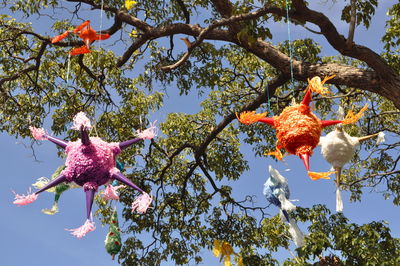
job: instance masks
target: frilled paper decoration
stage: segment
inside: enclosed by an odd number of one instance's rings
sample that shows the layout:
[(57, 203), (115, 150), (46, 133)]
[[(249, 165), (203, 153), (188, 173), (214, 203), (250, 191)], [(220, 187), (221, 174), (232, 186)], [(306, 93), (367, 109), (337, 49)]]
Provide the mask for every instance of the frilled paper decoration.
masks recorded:
[(350, 161), (354, 155), (357, 147), (360, 143), (370, 138), (377, 137), (377, 144), (381, 143), (384, 139), (384, 133), (382, 132), (362, 137), (352, 137), (343, 130), (341, 126), (337, 126), (336, 129), (330, 132), (325, 136), (321, 137), (319, 144), (321, 147), (321, 152), (326, 161), (331, 164), (336, 173), (336, 212), (343, 212), (343, 203), (341, 195), (340, 186), (340, 182), (342, 169), (344, 165)]
[(228, 242), (219, 240), (214, 240), (213, 254), (217, 257), (220, 257), (220, 261), (223, 261), (224, 265), (225, 266), (231, 266), (233, 265), (231, 261), (231, 255), (237, 256), (238, 258), (238, 266), (243, 266), (243, 261), (241, 256), (234, 252), (232, 247)]
[(90, 46), (94, 41), (99, 40), (105, 40), (109, 38), (111, 36), (107, 33), (102, 34), (97, 34), (97, 33), (90, 25), (90, 20), (87, 20), (78, 26), (72, 31), (66, 31), (62, 34), (55, 37), (51, 40), (52, 43), (56, 43), (62, 40), (67, 37), (70, 33), (78, 35), (84, 41), (84, 45), (83, 46), (72, 49), (69, 53), (71, 55), (76, 55), (90, 53)]
[(303, 100), (300, 104), (294, 104), (285, 108), (280, 115), (269, 118), (265, 117), (265, 113), (257, 114), (253, 111), (247, 112), (243, 112), (238, 116), (238, 120), (242, 123), (247, 124), (251, 124), (255, 122), (262, 122), (275, 128), (278, 141), (276, 151), (267, 154), (274, 155), (280, 160), (284, 157), (279, 149), (283, 148), (289, 153), (299, 156), (303, 162), (310, 178), (314, 180), (323, 178), (328, 179), (333, 172), (322, 173), (310, 172), (309, 159), (313, 152), (313, 149), (318, 145), (321, 132), (324, 127), (341, 123), (344, 124), (354, 123), (360, 117), (367, 107), (365, 106), (357, 115), (350, 112), (344, 120), (320, 120), (311, 110), (309, 104), (311, 100), (312, 92), (316, 92), (324, 95), (329, 92), (327, 88), (323, 87), (324, 83), (334, 77), (332, 76), (321, 81), (319, 77), (315, 77), (310, 80), (306, 93)]
[(109, 231), (106, 237), (105, 242), (105, 247), (107, 252), (112, 256), (112, 260), (114, 260), (116, 254), (117, 255), (121, 249), (122, 245), (121, 238), (120, 230), (118, 221), (118, 217), (116, 209), (114, 209), (114, 210), (111, 221)]
[[(81, 112), (76, 115), (74, 119), (74, 128), (79, 128), (80, 134), (80, 139), (75, 141), (66, 141), (58, 139), (49, 135), (42, 130), (31, 128), (32, 132), (36, 139), (46, 139), (54, 143), (65, 150), (67, 156), (64, 170), (62, 171), (60, 175), (33, 194), (21, 195), (16, 194), (16, 199), (13, 204), (21, 205), (25, 205), (34, 201), (39, 193), (45, 191), (65, 182), (68, 183), (72, 182), (84, 188), (86, 196), (86, 214), (87, 220), (83, 226), (72, 230), (72, 234), (78, 237), (82, 237), (88, 232), (94, 230), (94, 224), (91, 218), (91, 212), (94, 196), (99, 186), (104, 185), (116, 180), (132, 188), (141, 192), (141, 196), (132, 203), (140, 206), (138, 212), (143, 213), (147, 209), (151, 202), (151, 197), (121, 173), (116, 167), (116, 156), (124, 149), (144, 139), (142, 138), (136, 138), (118, 143), (108, 143), (97, 137), (89, 137), (88, 133), (90, 128), (87, 117)], [(147, 140), (154, 137), (154, 125), (152, 128), (148, 129), (146, 135)]]
[(292, 211), (297, 207), (289, 201), (290, 193), (288, 185), (286, 178), (282, 176), (279, 172), (271, 166), (269, 166), (269, 177), (264, 185), (263, 193), (268, 201), (272, 204), (278, 207), (281, 211), (286, 220), (289, 224), (289, 231), (296, 246), (301, 247), (304, 241), (304, 236), (298, 227), (295, 221), (289, 216), (288, 212)]

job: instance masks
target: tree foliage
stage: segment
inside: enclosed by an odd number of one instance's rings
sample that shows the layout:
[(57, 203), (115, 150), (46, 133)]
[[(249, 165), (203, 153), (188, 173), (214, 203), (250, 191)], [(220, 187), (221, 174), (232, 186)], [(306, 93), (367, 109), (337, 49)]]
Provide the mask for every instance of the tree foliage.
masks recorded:
[[(247, 110), (268, 110), (271, 115), (277, 114), (294, 100), (302, 98), (308, 77), (337, 75), (330, 80), (332, 95), (314, 98), (316, 111), (321, 118), (335, 117), (333, 111), (339, 103), (347, 107), (370, 102), (369, 110), (356, 126), (347, 126), (348, 134), (361, 135), (385, 131), (395, 140), (375, 147), (370, 141), (365, 148), (371, 152), (362, 158), (357, 155), (343, 175), (343, 186), (352, 193), (352, 200), (361, 200), (364, 187), (385, 187), (383, 195), (400, 204), (399, 159), (400, 83), (399, 30), (400, 3), (389, 7), (385, 33), (370, 35), (381, 39), (385, 50), (380, 54), (354, 41), (351, 32), (362, 26), (369, 29), (379, 1), (346, 1), (340, 18), (349, 25), (349, 35), (344, 37), (323, 10), (315, 10), (310, 1), (290, 0), (287, 12), (284, 0), (203, 0), (139, 1), (128, 11), (123, 0), (20, 0), (4, 1), (0, 5), (9, 15), (0, 15), (0, 130), (16, 136), (29, 137), (29, 130), (26, 121), (35, 126), (41, 126), (45, 119), (51, 118), (53, 134), (73, 138), (75, 133), (68, 129), (73, 116), (83, 110), (96, 120), (96, 134), (108, 141), (124, 140), (134, 135), (136, 129), (144, 128), (151, 114), (165, 112), (163, 106), (170, 91), (176, 90), (182, 95), (192, 93), (199, 94), (196, 113), (169, 113), (159, 125), (160, 135), (146, 148), (139, 145), (123, 153), (121, 160), (134, 167), (126, 174), (142, 188), (154, 194), (154, 208), (144, 216), (132, 215), (127, 206), (123, 215), (128, 222), (123, 232), (128, 235), (118, 259), (124, 265), (157, 265), (166, 260), (171, 260), (178, 264), (201, 263), (200, 249), (211, 249), (214, 238), (224, 240), (239, 248), (245, 265), (275, 265), (274, 253), (280, 248), (289, 248), (289, 235), (280, 218), (267, 216), (268, 207), (254, 205), (251, 197), (235, 198), (226, 182), (235, 182), (249, 167), (240, 148), (243, 142), (253, 145), (255, 154), (262, 156), (275, 145), (274, 130), (265, 127), (237, 125), (235, 113)], [(295, 215), (301, 221), (310, 223), (305, 247), (297, 250), (297, 256), (286, 261), (286, 265), (318, 263), (333, 261), (351, 265), (399, 265), (399, 240), (391, 237), (388, 227), (381, 221), (363, 225), (352, 224), (340, 214), (332, 214), (322, 205), (309, 209), (299, 209)], [(83, 44), (78, 37), (71, 36), (59, 43), (51, 44), (51, 38), (79, 24), (89, 18), (98, 20), (100, 9), (105, 10), (102, 31), (111, 34), (110, 40), (92, 44), (92, 53), (68, 57), (68, 50)], [(306, 38), (276, 43), (273, 30), (277, 23), (287, 23), (287, 14), (292, 25), (308, 29)], [(315, 36), (323, 36), (338, 56), (324, 56)], [(134, 192), (127, 189), (122, 193), (121, 200), (129, 207)], [(319, 7), (326, 9), (340, 1), (327, 1)], [(105, 220), (112, 214), (110, 209), (101, 212)], [(28, 22), (38, 19), (42, 24)]]

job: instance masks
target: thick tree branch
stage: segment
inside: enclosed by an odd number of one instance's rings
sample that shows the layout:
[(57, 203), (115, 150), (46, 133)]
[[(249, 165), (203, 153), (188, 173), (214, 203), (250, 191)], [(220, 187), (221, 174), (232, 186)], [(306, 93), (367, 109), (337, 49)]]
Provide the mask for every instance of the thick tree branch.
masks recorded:
[[(364, 69), (351, 66), (335, 64), (313, 64), (293, 60), (293, 65), (294, 77), (298, 80), (304, 81), (313, 76), (323, 76), (336, 74), (335, 78), (328, 82), (332, 84), (358, 88), (379, 94), (390, 100), (400, 109), (400, 77), (385, 61), (382, 57), (366, 47), (360, 45), (354, 44), (349, 48), (346, 44), (346, 38), (338, 33), (334, 25), (324, 14), (309, 9), (303, 0), (292, 0), (293, 7), (290, 12), (290, 17), (301, 22), (310, 22), (318, 26), (321, 32), (332, 46), (335, 49), (344, 55), (360, 60), (368, 64), (371, 69)], [(255, 43), (249, 44), (245, 42), (240, 43), (237, 39), (237, 31), (230, 26), (227, 30), (223, 30), (217, 27), (204, 33), (204, 40), (219, 40), (233, 43), (244, 48), (264, 60), (283, 73), (289, 73), (290, 60), (288, 56), (278, 50), (270, 44), (259, 39)], [(126, 12), (110, 6), (105, 5), (104, 10), (114, 13), (121, 21), (129, 24), (141, 30), (148, 40), (169, 36), (176, 34), (185, 34), (197, 38), (205, 29), (197, 25), (178, 23), (153, 27), (137, 18), (132, 16)], [(232, 15), (232, 3), (228, 0), (213, 0), (212, 2), (216, 9), (224, 18), (229, 19)], [(132, 45), (120, 60), (117, 66), (120, 67), (127, 61), (133, 52), (146, 42), (144, 41)], [(269, 7), (267, 13), (273, 14), (284, 17), (286, 10), (275, 7)], [(100, 5), (91, 0), (67, 0), (70, 2), (76, 2), (85, 3), (99, 10)], [(227, 25), (234, 25), (234, 23)]]
[(199, 34), (197, 40), (189, 45), (188, 45), (188, 51), (184, 55), (179, 61), (172, 65), (161, 67), (162, 71), (169, 71), (178, 67), (182, 65), (189, 57), (194, 48), (201, 44), (206, 37), (206, 35), (214, 29), (218, 27), (229, 25), (233, 25), (235, 22), (249, 20), (258, 18), (270, 12), (271, 8), (265, 5), (264, 7), (255, 12), (251, 12), (234, 16), (227, 18), (222, 19), (214, 22), (210, 25), (202, 30)]
[[(370, 49), (364, 46), (353, 44), (349, 50), (346, 44), (346, 38), (338, 33), (336, 28), (330, 20), (324, 14), (309, 9), (303, 0), (293, 0), (293, 5), (296, 9), (292, 12), (291, 16), (299, 20), (310, 22), (320, 27), (321, 31), (331, 46), (344, 55), (358, 59), (364, 62), (376, 72), (377, 80), (373, 81), (379, 86), (364, 88), (381, 95), (389, 99), (400, 109), (400, 89), (398, 85), (400, 82), (400, 77), (387, 63), (382, 57)], [(333, 81), (332, 83), (338, 84)]]

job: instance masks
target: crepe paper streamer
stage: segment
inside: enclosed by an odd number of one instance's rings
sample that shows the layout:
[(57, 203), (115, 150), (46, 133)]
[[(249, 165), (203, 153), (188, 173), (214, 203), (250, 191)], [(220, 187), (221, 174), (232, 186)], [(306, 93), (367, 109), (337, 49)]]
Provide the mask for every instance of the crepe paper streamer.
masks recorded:
[(116, 255), (120, 252), (122, 245), (121, 235), (118, 221), (118, 217), (116, 209), (114, 209), (108, 233), (105, 240), (105, 247), (107, 252), (112, 256), (112, 260), (114, 260), (115, 256)]
[(137, 198), (136, 198), (131, 207), (133, 212), (135, 211), (142, 214), (146, 212), (149, 207), (151, 203), (153, 198), (146, 193), (144, 192)]
[(331, 164), (336, 174), (336, 212), (343, 212), (343, 203), (341, 194), (340, 187), (341, 174), (343, 166), (350, 161), (353, 157), (355, 153), (357, 147), (364, 141), (372, 138), (377, 136), (377, 144), (380, 144), (384, 139), (384, 133), (382, 132), (366, 136), (360, 137), (352, 137), (344, 131), (341, 126), (337, 126), (334, 130), (330, 132), (325, 136), (320, 137), (319, 145), (321, 146), (321, 153), (326, 161)]
[(233, 265), (231, 261), (231, 255), (233, 255), (237, 257), (238, 261), (238, 266), (243, 266), (243, 260), (241, 256), (234, 252), (232, 247), (228, 242), (220, 240), (214, 240), (213, 244), (214, 244), (212, 252), (213, 252), (214, 256), (219, 257), (220, 257), (220, 261), (224, 261), (224, 266), (229, 266)]
[(385, 136), (384, 132), (379, 132), (376, 140), (376, 145), (378, 145), (384, 142), (385, 142)]
[(125, 6), (127, 10), (129, 10), (133, 8), (137, 3), (136, 1), (130, 0), (125, 0)]
[[(116, 157), (121, 151), (138, 142), (143, 140), (143, 138), (136, 138), (118, 143), (108, 143), (97, 137), (89, 137), (89, 125), (85, 117), (84, 113), (78, 113), (74, 119), (74, 128), (79, 128), (80, 134), (80, 139), (68, 142), (54, 137), (47, 134), (44, 130), (33, 128), (31, 130), (35, 138), (46, 139), (54, 143), (65, 150), (67, 156), (65, 166), (66, 166), (59, 176), (54, 179), (33, 194), (23, 195), (16, 194), (14, 204), (21, 205), (25, 205), (36, 200), (38, 194), (56, 186), (64, 182), (69, 183), (73, 182), (83, 188), (86, 195), (86, 215), (87, 219), (84, 225), (78, 228), (71, 230), (73, 235), (79, 238), (83, 236), (87, 233), (96, 229), (91, 218), (91, 212), (94, 196), (99, 186), (104, 185), (116, 180), (142, 193), (142, 196), (136, 199), (133, 203), (136, 208), (131, 211), (133, 212), (137, 209), (139, 213), (144, 213), (147, 209), (151, 202), (152, 198), (121, 173), (116, 167)], [(155, 129), (154, 124), (146, 133), (146, 139), (151, 139)]]
[(296, 246), (299, 247), (303, 245), (304, 241), (304, 236), (298, 227), (295, 221), (289, 216), (288, 212), (295, 210), (296, 206), (289, 201), (290, 193), (288, 185), (286, 178), (282, 176), (279, 172), (270, 165), (269, 168), (269, 177), (264, 185), (263, 193), (268, 201), (272, 204), (276, 206), (280, 209), (281, 215), (284, 219), (289, 225), (289, 232)]
[(85, 44), (83, 46), (72, 49), (69, 53), (71, 56), (76, 55), (90, 53), (90, 46), (94, 41), (99, 40), (105, 40), (109, 38), (111, 36), (107, 33), (102, 34), (97, 34), (97, 33), (90, 25), (90, 20), (87, 20), (78, 26), (72, 31), (66, 31), (62, 34), (55, 37), (51, 40), (52, 43), (56, 43), (62, 40), (67, 37), (70, 33), (73, 34), (79, 35), (79, 37), (83, 40)]
[(78, 238), (79, 239), (83, 237), (89, 232), (94, 231), (96, 228), (94, 223), (91, 219), (87, 219), (84, 224), (80, 227), (75, 229), (64, 229), (67, 231), (71, 231), (71, 234)]
[(106, 200), (119, 200), (119, 196), (117, 192), (118, 189), (125, 187), (124, 185), (119, 185), (115, 186), (111, 184), (108, 184), (106, 188), (102, 193), (102, 197)]
[(269, 117), (265, 117), (265, 113), (257, 114), (253, 111), (246, 111), (237, 116), (240, 122), (246, 124), (251, 124), (255, 122), (261, 122), (270, 125), (276, 129), (277, 143), (276, 150), (267, 154), (274, 155), (280, 160), (284, 157), (279, 149), (283, 148), (289, 153), (299, 156), (303, 162), (310, 178), (313, 180), (324, 178), (329, 180), (329, 175), (335, 172), (328, 172), (322, 173), (310, 172), (309, 158), (312, 154), (314, 148), (318, 145), (320, 136), (323, 128), (340, 123), (346, 124), (356, 122), (361, 116), (367, 107), (366, 105), (359, 113), (355, 114), (351, 111), (344, 120), (320, 120), (311, 110), (309, 105), (312, 97), (312, 92), (323, 94), (328, 94), (328, 89), (323, 87), (324, 83), (335, 76), (330, 76), (321, 81), (320, 77), (313, 77), (309, 82), (305, 96), (300, 104), (293, 104), (285, 108), (279, 116)]
[(155, 125), (155, 124), (157, 121), (152, 122), (154, 123), (150, 123), (150, 127), (142, 131), (143, 130), (137, 130), (137, 137), (141, 138), (142, 139), (153, 139), (156, 135), (157, 137), (157, 129)]
[(25, 194), (20, 195), (16, 193), (14, 192), (16, 191), (11, 191), (14, 193), (15, 197), (13, 203), (20, 206), (29, 204), (33, 202), (37, 199), (37, 195), (35, 194), (31, 194), (31, 188), (29, 188), (28, 192), (25, 196)]

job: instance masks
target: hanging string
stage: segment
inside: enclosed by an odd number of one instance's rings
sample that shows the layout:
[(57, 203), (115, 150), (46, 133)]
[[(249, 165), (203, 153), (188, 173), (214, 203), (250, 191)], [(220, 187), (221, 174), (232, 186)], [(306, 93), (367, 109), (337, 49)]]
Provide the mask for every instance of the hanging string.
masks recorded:
[(268, 114), (271, 114), (270, 98), (269, 91), (269, 82), (267, 82), (266, 93), (267, 91), (267, 102)]
[[(68, 86), (69, 80), (70, 69), (71, 63), (71, 57), (70, 53), (68, 53), (67, 66), (67, 73), (66, 82)], [(68, 46), (69, 44), (71, 42), (68, 42)]]
[[(103, 0), (101, 1), (100, 18), (99, 33), (102, 34), (103, 22), (103, 16), (104, 4)], [(100, 65), (100, 59), (101, 41), (99, 37), (98, 43), (99, 41), (98, 47), (99, 51), (97, 57), (96, 70), (98, 70), (100, 75), (100, 69), (99, 71)], [(95, 134), (97, 137), (99, 136), (97, 130), (97, 124), (96, 122), (93, 128), (94, 128)], [(93, 114), (95, 121), (97, 120), (96, 117), (96, 106), (94, 106), (93, 113)]]
[[(103, 22), (103, 12), (104, 4), (103, 0), (101, 2), (100, 19), (100, 34), (102, 34)], [(97, 68), (101, 67), (100, 66), (100, 57), (98, 53), (97, 64)], [(99, 38), (99, 42), (98, 49), (99, 47), (99, 52), (100, 54), (101, 46), (101, 41)]]
[(293, 98), (294, 96), (294, 81), (293, 66), (293, 62), (292, 64), (293, 58), (293, 54), (291, 40), (290, 22), (289, 13), (289, 5), (288, 0), (286, 0), (286, 14), (287, 22), (288, 38), (289, 48), (290, 66), (291, 84), (292, 89), (293, 93)]

